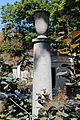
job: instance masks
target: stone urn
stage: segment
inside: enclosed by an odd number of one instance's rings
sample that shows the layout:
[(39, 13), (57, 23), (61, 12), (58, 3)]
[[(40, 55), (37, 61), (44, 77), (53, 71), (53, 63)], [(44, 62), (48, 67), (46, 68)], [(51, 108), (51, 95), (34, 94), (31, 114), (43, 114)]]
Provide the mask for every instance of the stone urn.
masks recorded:
[(36, 30), (39, 35), (43, 35), (47, 32), (49, 21), (49, 17), (50, 13), (48, 11), (40, 10), (39, 11), (35, 11), (34, 14), (35, 26)]

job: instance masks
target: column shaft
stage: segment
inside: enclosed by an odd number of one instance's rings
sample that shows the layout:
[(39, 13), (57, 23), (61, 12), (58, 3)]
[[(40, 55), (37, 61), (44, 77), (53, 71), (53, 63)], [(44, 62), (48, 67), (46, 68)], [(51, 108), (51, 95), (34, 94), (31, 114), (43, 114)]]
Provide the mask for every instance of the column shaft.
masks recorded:
[(50, 44), (49, 40), (45, 35), (44, 37), (40, 37), (35, 39), (33, 39), (34, 49), (33, 60), (34, 58), (34, 67), (33, 71), (34, 69), (33, 84), (33, 106), (32, 110), (33, 114), (36, 114), (37, 116), (39, 107), (43, 107), (38, 103), (37, 99), (38, 97), (36, 94), (42, 93), (41, 92), (42, 89), (46, 89), (46, 90), (50, 95), (51, 100), (52, 98), (52, 87), (51, 72), (51, 63), (50, 48)]

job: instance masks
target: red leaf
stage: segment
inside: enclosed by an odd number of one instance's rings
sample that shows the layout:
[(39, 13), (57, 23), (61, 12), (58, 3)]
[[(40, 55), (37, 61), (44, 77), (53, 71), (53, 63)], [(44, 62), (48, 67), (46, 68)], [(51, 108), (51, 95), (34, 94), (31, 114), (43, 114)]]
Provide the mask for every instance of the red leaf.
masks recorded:
[(76, 31), (72, 33), (72, 37), (74, 38), (80, 35), (80, 30), (79, 30), (77, 31)]

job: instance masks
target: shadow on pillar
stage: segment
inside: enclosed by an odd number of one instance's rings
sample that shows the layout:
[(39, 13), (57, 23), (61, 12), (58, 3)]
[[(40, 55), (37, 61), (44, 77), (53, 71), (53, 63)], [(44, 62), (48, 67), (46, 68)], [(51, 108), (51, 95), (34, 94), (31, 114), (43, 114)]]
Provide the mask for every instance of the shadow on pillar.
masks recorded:
[[(35, 43), (38, 44), (39, 44), (40, 48), (39, 50), (39, 48), (37, 49), (36, 50), (34, 56), (34, 61), (35, 67), (34, 65), (34, 70), (36, 70), (36, 67), (43, 53), (45, 58), (45, 52), (48, 52), (49, 56), (50, 54), (50, 42), (41, 41), (41, 46), (39, 42)], [(40, 54), (37, 54), (38, 51)], [(42, 39), (44, 39), (43, 37)], [(43, 50), (44, 48), (44, 52)], [(40, 38), (39, 37), (39, 39), (40, 39)], [(43, 43), (43, 44), (42, 45), (42, 43)], [(45, 44), (46, 43), (48, 44)], [(42, 48), (43, 49), (41, 49), (41, 48)], [(45, 60), (45, 62), (46, 62), (46, 61)]]

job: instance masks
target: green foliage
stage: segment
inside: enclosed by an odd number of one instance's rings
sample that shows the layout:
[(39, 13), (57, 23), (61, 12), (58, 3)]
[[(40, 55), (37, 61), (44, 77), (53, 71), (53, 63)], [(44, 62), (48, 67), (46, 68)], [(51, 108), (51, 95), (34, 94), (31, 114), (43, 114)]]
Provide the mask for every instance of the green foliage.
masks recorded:
[(31, 57), (28, 53), (24, 53), (24, 56), (22, 61), (21, 62), (21, 67), (22, 71), (24, 67), (25, 68), (27, 66), (29, 66), (31, 69), (32, 65), (32, 59), (31, 61), (32, 57), (32, 55)]
[[(35, 30), (34, 24), (34, 20), (33, 15), (34, 15), (34, 11), (42, 9), (45, 10), (49, 11), (50, 13), (49, 29), (47, 34), (48, 36), (52, 41), (51, 45), (56, 49), (56, 45), (59, 44), (54, 41), (57, 37), (57, 31), (60, 26), (59, 24), (60, 18), (64, 18), (67, 14), (67, 16), (71, 16), (72, 23), (73, 29), (73, 31), (79, 27), (80, 23), (80, 18), (78, 16), (80, 15), (80, 11), (79, 2), (78, 0), (74, 1), (76, 0), (71, 1), (71, 0), (39, 0), (22, 0), (19, 2), (15, 2), (14, 5), (6, 4), (8, 5), (2, 6), (2, 13), (1, 11), (2, 17), (2, 22), (9, 25), (7, 31), (7, 33), (5, 30), (5, 35), (10, 36), (8, 37), (12, 38), (11, 34), (12, 34), (13, 29), (16, 29), (17, 32), (23, 36), (18, 40), (21, 40), (23, 44), (21, 47), (21, 51), (25, 51), (27, 49), (32, 48), (32, 39), (38, 36)], [(14, 45), (11, 49), (9, 45), (10, 50), (16, 47)], [(8, 48), (4, 50), (6, 50), (9, 48), (7, 47)], [(76, 22), (76, 27), (75, 25)]]
[(22, 51), (23, 50), (22, 45), (23, 43), (21, 39), (22, 39), (22, 35), (15, 30), (16, 29), (12, 30), (12, 25), (11, 24), (7, 24), (3, 30), (3, 40), (1, 41), (1, 45), (0, 46), (2, 51), (5, 51), (9, 53), (14, 53), (18, 51)]
[(54, 96), (53, 100), (48, 99), (50, 98), (46, 99), (49, 95), (48, 93), (44, 91), (42, 95), (41, 93), (38, 97), (38, 102), (42, 105), (42, 109), (41, 107), (38, 113), (38, 120), (44, 120), (42, 119), (47, 120), (78, 120), (80, 119), (79, 110), (80, 110), (79, 101), (75, 101), (75, 100), (70, 101), (66, 95), (66, 89), (62, 90), (59, 90), (59, 92), (57, 96)]
[[(1, 101), (0, 110), (0, 118), (3, 120), (15, 120), (13, 119), (19, 120), (23, 120), (21, 119), (27, 120), (25, 119), (30, 118), (31, 120), (32, 116), (32, 97), (31, 90), (27, 87), (30, 85), (27, 85), (27, 83), (23, 81), (22, 82), (19, 78), (15, 79), (12, 74), (11, 71), (7, 70), (11, 68), (9, 67), (13, 67), (11, 66), (13, 65), (8, 62), (4, 61), (2, 57), (0, 59), (0, 65), (1, 69), (0, 74), (0, 97)], [(1, 97), (2, 94), (2, 99)]]
[(71, 20), (70, 16), (67, 16), (63, 19), (61, 19), (60, 23), (62, 23), (62, 25), (66, 26), (65, 29), (63, 28), (61, 29), (64, 29), (64, 31), (59, 31), (60, 36), (61, 35), (63, 35), (56, 40), (57, 41), (61, 42), (59, 43), (64, 43), (63, 49), (62, 46), (59, 46), (59, 50), (58, 48), (59, 53), (64, 55), (65, 53), (71, 61), (72, 62), (70, 62), (67, 64), (62, 64), (62, 67), (66, 67), (68, 70), (69, 71), (64, 71), (57, 74), (58, 75), (60, 75), (67, 78), (67, 79), (70, 81), (65, 84), (68, 86), (70, 86), (68, 89), (70, 89), (70, 88), (72, 85), (72, 89), (74, 89), (70, 91), (73, 91), (74, 93), (74, 97), (75, 95), (76, 94), (80, 92), (80, 83), (79, 85), (80, 81), (80, 77), (79, 72), (80, 72), (80, 68), (77, 67), (80, 66), (80, 53), (79, 55), (80, 51), (80, 30), (77, 30), (73, 32), (71, 25)]

